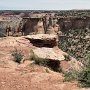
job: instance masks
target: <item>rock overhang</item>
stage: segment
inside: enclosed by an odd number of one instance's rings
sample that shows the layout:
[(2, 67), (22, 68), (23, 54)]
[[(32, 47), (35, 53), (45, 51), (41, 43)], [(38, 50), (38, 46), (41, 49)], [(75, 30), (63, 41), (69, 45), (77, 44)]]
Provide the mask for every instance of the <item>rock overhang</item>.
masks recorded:
[(52, 48), (58, 45), (56, 44), (58, 43), (57, 40), (57, 35), (45, 34), (37, 34), (35, 35), (31, 35), (23, 36), (27, 39), (30, 40), (30, 41), (34, 46), (39, 47), (45, 47)]
[(53, 48), (49, 48), (41, 47), (43, 48), (39, 48), (33, 49), (33, 54), (39, 58), (41, 59), (52, 60), (60, 61), (65, 60), (65, 58), (62, 53), (58, 52), (60, 53), (56, 53), (54, 49)]

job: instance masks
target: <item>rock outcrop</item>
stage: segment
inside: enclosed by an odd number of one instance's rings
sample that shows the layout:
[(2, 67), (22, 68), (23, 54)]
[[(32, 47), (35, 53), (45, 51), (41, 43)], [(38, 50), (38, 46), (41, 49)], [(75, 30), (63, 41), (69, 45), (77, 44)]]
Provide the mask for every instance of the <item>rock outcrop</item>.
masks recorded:
[(53, 48), (48, 48), (42, 47), (44, 48), (38, 48), (33, 50), (33, 53), (38, 57), (42, 59), (55, 60), (61, 61), (65, 59), (62, 53), (59, 52), (58, 55)]
[(38, 35), (33, 35), (23, 36), (27, 39), (30, 40), (30, 44), (31, 42), (33, 46), (36, 46), (34, 47), (36, 48), (32, 49), (33, 53), (34, 54), (36, 58), (38, 58), (42, 60), (49, 60), (53, 62), (55, 63), (53, 64), (57, 64), (54, 62), (58, 62), (59, 67), (61, 67), (63, 71), (66, 71), (77, 70), (77, 71), (81, 69), (82, 65), (83, 66), (81, 62), (78, 61), (74, 58), (70, 56), (70, 58), (66, 58), (69, 60), (66, 60), (65, 55), (69, 56), (68, 55), (68, 54), (59, 49), (57, 45), (58, 41), (57, 43), (57, 35), (51, 34), (36, 34)]
[(54, 29), (52, 26), (50, 26), (47, 28), (47, 32), (45, 33), (50, 34), (55, 34)]
[(41, 19), (37, 24), (36, 28), (36, 32), (35, 30), (36, 34), (44, 34), (45, 33), (44, 29), (43, 22)]
[(53, 35), (45, 34), (38, 34), (36, 35), (30, 35), (24, 36), (25, 38), (30, 40), (30, 41), (34, 46), (41, 47), (52, 47), (52, 48), (58, 45), (56, 44), (58, 43), (57, 40), (57, 35)]

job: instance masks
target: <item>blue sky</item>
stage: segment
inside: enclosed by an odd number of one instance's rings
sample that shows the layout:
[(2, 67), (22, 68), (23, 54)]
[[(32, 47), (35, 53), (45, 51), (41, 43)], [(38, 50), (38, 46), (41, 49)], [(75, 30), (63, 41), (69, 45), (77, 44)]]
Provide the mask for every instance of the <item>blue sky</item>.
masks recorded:
[(76, 9), (90, 9), (90, 0), (0, 0), (0, 10), (61, 10)]

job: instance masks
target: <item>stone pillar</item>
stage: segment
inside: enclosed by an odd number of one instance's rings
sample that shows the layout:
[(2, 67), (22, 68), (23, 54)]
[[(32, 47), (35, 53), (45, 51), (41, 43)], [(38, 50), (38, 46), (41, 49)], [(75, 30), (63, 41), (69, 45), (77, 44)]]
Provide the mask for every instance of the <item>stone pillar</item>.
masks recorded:
[(37, 22), (36, 31), (35, 30), (36, 34), (44, 34), (45, 33), (44, 29), (43, 22), (42, 20), (39, 20), (38, 24)]
[(54, 28), (50, 25), (47, 29), (46, 35), (47, 34), (55, 34)]
[(54, 24), (54, 26), (53, 26), (55, 34), (57, 35), (60, 30), (60, 28), (58, 24)]

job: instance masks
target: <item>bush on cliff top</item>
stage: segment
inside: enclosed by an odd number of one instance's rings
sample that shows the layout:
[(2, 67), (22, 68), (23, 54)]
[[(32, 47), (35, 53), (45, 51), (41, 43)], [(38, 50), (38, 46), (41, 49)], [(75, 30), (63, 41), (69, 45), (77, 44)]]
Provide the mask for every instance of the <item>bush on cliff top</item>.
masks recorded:
[(14, 61), (20, 64), (22, 59), (23, 59), (23, 53), (22, 55), (21, 51), (18, 51), (16, 48), (16, 50), (12, 52), (12, 56), (14, 57)]

